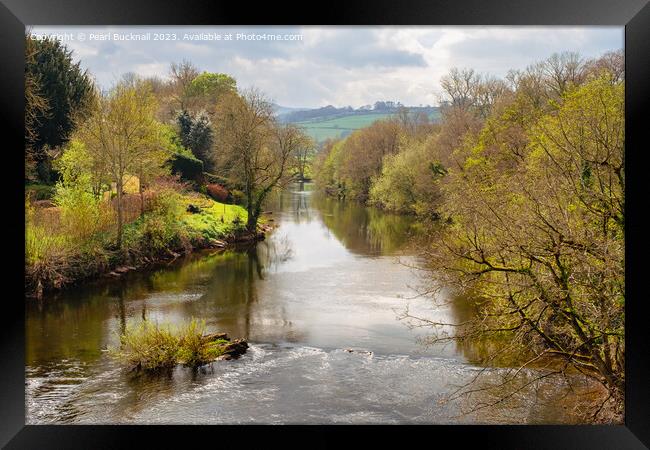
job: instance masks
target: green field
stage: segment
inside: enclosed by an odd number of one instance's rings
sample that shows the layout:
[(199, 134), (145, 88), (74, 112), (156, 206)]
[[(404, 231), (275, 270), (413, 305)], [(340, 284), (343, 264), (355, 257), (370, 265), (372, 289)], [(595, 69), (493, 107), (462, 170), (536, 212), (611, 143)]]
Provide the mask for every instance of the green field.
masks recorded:
[(378, 120), (386, 118), (393, 114), (388, 113), (370, 113), (366, 114), (361, 114), (338, 117), (322, 118), (314, 119), (307, 121), (295, 122), (295, 124), (302, 127), (306, 132), (310, 136), (318, 142), (321, 142), (329, 138), (333, 139), (347, 135), (354, 131), (368, 126)]
[(350, 133), (355, 130), (369, 126), (376, 121), (390, 116), (392, 114), (372, 113), (367, 114), (343, 116), (342, 117), (315, 119), (301, 122), (296, 122), (296, 125), (303, 127), (308, 134), (317, 141), (321, 142), (329, 138), (337, 138)]

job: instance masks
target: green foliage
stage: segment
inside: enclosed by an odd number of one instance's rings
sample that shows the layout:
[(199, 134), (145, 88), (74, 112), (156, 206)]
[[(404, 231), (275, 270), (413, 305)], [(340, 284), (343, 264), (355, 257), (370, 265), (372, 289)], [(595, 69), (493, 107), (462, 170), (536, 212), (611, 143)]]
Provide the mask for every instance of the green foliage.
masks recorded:
[(555, 100), (548, 108), (522, 109), (522, 105), (532, 104), (531, 93), (521, 89), (501, 107), (493, 110), (478, 133), (467, 133), (452, 153), (456, 162), (445, 179), (443, 211), (453, 220), (429, 253), (433, 263), (447, 283), (474, 290), (474, 294), (489, 300), (482, 301), (477, 318), (454, 339), (481, 339), (501, 329), (508, 337), (508, 346), (513, 345), (529, 359), (559, 358), (564, 367), (572, 367), (586, 374), (605, 386), (616, 403), (620, 406), (625, 383), (624, 362), (625, 243), (624, 110), (624, 85), (605, 75), (581, 81), (549, 86)]
[(356, 131), (344, 140), (333, 143), (327, 143), (321, 151), (322, 155), (316, 163), (318, 170), (324, 172), (316, 179), (328, 192), (362, 201), (367, 201), (373, 179), (381, 173), (383, 158), (398, 152), (402, 128), (396, 119), (387, 119), (375, 122), (371, 126)]
[(183, 109), (178, 115), (176, 119), (179, 131), (178, 135), (182, 146), (187, 147), (188, 145), (186, 139), (190, 135), (193, 123), (193, 118), (187, 110)]
[(93, 160), (83, 144), (73, 139), (66, 147), (63, 153), (56, 162), (56, 166), (62, 178), (57, 182), (53, 199), (55, 204), (58, 208), (60, 223), (63, 228), (63, 232), (69, 237), (80, 240), (86, 239), (95, 234), (110, 220), (111, 213), (106, 208), (102, 208), (100, 197), (94, 191), (97, 181), (93, 173)]
[[(116, 242), (118, 249), (122, 244), (122, 237), (125, 220), (123, 194), (126, 190), (126, 184), (132, 176), (137, 177), (140, 194), (155, 176), (163, 175), (166, 170), (164, 164), (170, 157), (168, 130), (156, 120), (157, 101), (151, 90), (151, 84), (137, 80), (124, 80), (108, 92), (98, 97), (97, 107), (78, 130), (77, 137), (84, 145), (94, 165), (107, 181), (115, 183), (116, 193), (117, 231)], [(141, 202), (141, 210), (144, 211), (144, 202)]]
[(59, 288), (68, 282), (86, 274), (96, 273), (107, 265), (107, 255), (98, 236), (87, 236), (88, 230), (92, 228), (97, 228), (98, 224), (87, 224), (88, 206), (82, 203), (82, 211), (78, 213), (67, 211), (65, 220), (60, 218), (61, 213), (54, 215), (54, 220), (32, 206), (28, 199), (26, 205), (25, 261), (26, 279), (26, 287), (33, 291), (43, 288)]
[(76, 184), (81, 185), (82, 188), (90, 188), (90, 171), (92, 160), (83, 143), (73, 139), (66, 147), (62, 155), (56, 160), (54, 164), (58, 171), (61, 177), (61, 182), (67, 185)]
[(95, 197), (92, 193), (84, 189), (81, 185), (58, 182), (56, 188), (56, 193), (54, 197), (54, 201), (59, 210), (61, 224), (69, 235), (79, 238), (84, 238), (92, 235), (97, 232), (102, 221), (102, 212), (100, 208), (100, 200)]
[(185, 212), (184, 200), (181, 194), (171, 189), (164, 189), (157, 190), (150, 204), (149, 211), (132, 223), (126, 226), (124, 232), (124, 247), (126, 251), (142, 255), (149, 255), (153, 256), (165, 253), (169, 250), (183, 248), (189, 246), (187, 232), (180, 221)]
[(391, 211), (417, 214), (421, 216), (430, 216), (435, 213), (441, 199), (438, 181), (445, 175), (446, 171), (439, 162), (435, 161), (435, 138), (429, 138), (426, 142), (411, 141), (403, 144), (399, 153), (387, 156), (384, 160), (381, 175), (374, 179), (370, 192), (369, 202)]
[(65, 236), (53, 234), (43, 226), (38, 226), (34, 224), (34, 208), (28, 200), (25, 205), (26, 217), (26, 265), (33, 268), (39, 265), (48, 265), (49, 262), (53, 262), (65, 256), (70, 247), (69, 239), (66, 239)]
[(215, 133), (219, 138), (218, 144), (219, 152), (215, 152), (215, 158), (218, 168), (225, 176), (244, 189), (247, 199), (246, 206), (248, 214), (247, 230), (251, 233), (257, 233), (257, 222), (260, 216), (263, 203), (273, 189), (281, 187), (292, 180), (291, 166), (297, 151), (306, 147), (308, 139), (296, 126), (278, 123), (274, 115), (272, 104), (257, 89), (251, 89), (240, 95), (227, 95), (215, 111)]
[[(187, 148), (183, 144), (182, 138), (186, 125), (191, 129), (191, 119), (185, 110), (184, 113), (178, 116), (178, 122), (180, 130), (180, 134), (176, 132), (173, 126), (161, 124), (162, 143), (164, 147), (168, 149), (170, 157), (166, 164), (170, 169), (172, 174), (179, 175), (182, 180), (197, 183), (201, 181), (204, 168), (203, 162), (195, 157), (193, 153)], [(184, 118), (188, 118), (189, 122), (185, 122)]]
[(187, 95), (195, 97), (201, 97), (216, 101), (218, 97), (228, 92), (236, 92), (236, 80), (232, 77), (226, 74), (220, 73), (214, 73), (204, 72), (195, 78), (194, 78), (188, 88)]
[(227, 340), (219, 339), (212, 341), (206, 341), (203, 337), (205, 333), (205, 320), (200, 320), (192, 319), (189, 323), (180, 329), (178, 342), (179, 348), (177, 355), (178, 362), (185, 365), (192, 366), (201, 365), (214, 360), (224, 354), (223, 345), (229, 343)]
[(314, 165), (316, 174), (315, 178), (316, 183), (330, 193), (341, 196), (345, 194), (345, 187), (340, 172), (342, 152), (344, 141), (341, 140), (337, 141), (328, 141), (317, 156)]
[(177, 132), (173, 125), (165, 124), (159, 124), (160, 136), (161, 145), (168, 150), (169, 154), (182, 153), (186, 154), (190, 152), (184, 147), (181, 137), (181, 134)]

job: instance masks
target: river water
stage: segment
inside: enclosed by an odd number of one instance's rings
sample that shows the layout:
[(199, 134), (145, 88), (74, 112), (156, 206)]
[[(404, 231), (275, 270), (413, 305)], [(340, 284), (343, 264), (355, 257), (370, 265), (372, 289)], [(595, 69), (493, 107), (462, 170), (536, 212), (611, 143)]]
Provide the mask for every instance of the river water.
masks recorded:
[[(265, 241), (252, 248), (195, 254), (160, 269), (128, 274), (119, 280), (98, 280), (26, 305), (26, 391), (27, 423), (200, 423), (561, 423), (573, 420), (553, 398), (557, 390), (552, 386), (542, 387), (533, 401), (509, 402), (465, 415), (461, 401), (445, 401), (453, 390), (483, 369), (472, 364), (465, 347), (423, 345), (419, 340), (431, 331), (425, 328), (410, 328), (398, 317), (408, 308), (409, 313), (437, 321), (454, 322), (467, 312), (454, 301), (443, 307), (429, 297), (416, 295), (433, 275), (422, 269), (408, 238), (419, 230), (411, 219), (320, 196), (308, 185), (295, 185), (269, 201), (267, 219), (278, 226)], [(109, 357), (106, 349), (117, 345), (119, 333), (129, 324), (143, 320), (181, 323), (193, 317), (205, 320), (209, 331), (227, 332), (232, 338), (247, 337), (251, 348), (238, 360), (216, 362), (195, 370), (181, 367), (165, 375), (130, 375)], [(498, 377), (498, 368), (483, 374)]]

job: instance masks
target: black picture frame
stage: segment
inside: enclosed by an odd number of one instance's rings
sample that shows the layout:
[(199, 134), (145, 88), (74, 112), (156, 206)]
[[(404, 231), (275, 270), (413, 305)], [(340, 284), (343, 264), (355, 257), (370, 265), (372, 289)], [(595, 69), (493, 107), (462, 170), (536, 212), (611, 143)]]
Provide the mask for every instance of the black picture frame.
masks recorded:
[[(282, 6), (276, 2), (247, 3), (197, 0), (110, 0), (0, 0), (1, 99), (2, 121), (5, 125), (3, 163), (4, 198), (14, 200), (5, 217), (13, 217), (17, 222), (5, 230), (5, 261), (4, 278), (6, 286), (1, 295), (6, 316), (1, 329), (2, 367), (0, 371), (3, 415), (0, 421), (0, 443), (7, 448), (128, 448), (138, 440), (149, 443), (162, 439), (169, 447), (172, 435), (187, 444), (196, 440), (203, 445), (257, 447), (273, 445), (308, 447), (340, 446), (350, 442), (347, 435), (356, 435), (366, 447), (388, 443), (392, 437), (402, 444), (421, 438), (424, 445), (441, 445), (445, 441), (461, 446), (472, 443), (483, 448), (525, 449), (637, 449), (650, 447), (650, 359), (643, 280), (643, 255), (647, 254), (643, 234), (645, 143), (648, 136), (645, 114), (650, 108), (650, 5), (647, 0), (525, 0), (399, 1), (380, 0)], [(26, 426), (25, 422), (24, 305), (20, 298), (24, 289), (24, 266), (17, 262), (24, 250), (24, 205), (20, 190), (23, 185), (24, 158), (19, 149), (24, 147), (24, 25), (157, 25), (255, 25), (259, 24), (346, 25), (625, 25), (626, 104), (626, 195), (627, 201), (626, 244), (626, 380), (625, 424), (618, 426), (593, 425), (571, 426), (485, 426), (481, 425), (384, 427), (380, 426), (343, 427), (339, 426), (226, 426), (216, 429), (212, 426)]]

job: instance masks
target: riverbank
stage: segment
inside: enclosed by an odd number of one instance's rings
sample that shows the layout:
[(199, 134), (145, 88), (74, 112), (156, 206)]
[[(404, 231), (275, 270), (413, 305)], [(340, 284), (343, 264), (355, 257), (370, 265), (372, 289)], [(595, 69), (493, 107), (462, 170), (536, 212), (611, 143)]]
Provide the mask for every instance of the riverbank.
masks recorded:
[(173, 260), (197, 250), (216, 248), (224, 249), (236, 244), (263, 240), (271, 227), (261, 222), (256, 233), (246, 231), (247, 211), (240, 206), (218, 202), (196, 191), (162, 195), (150, 200), (146, 211), (124, 226), (123, 241), (120, 247), (116, 247), (113, 233), (102, 230), (89, 236), (80, 238), (63, 229), (38, 223), (33, 219), (34, 213), (28, 216), (25, 284), (27, 297), (41, 298), (45, 292), (61, 290), (93, 278), (104, 276), (119, 277), (126, 273)]

